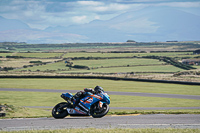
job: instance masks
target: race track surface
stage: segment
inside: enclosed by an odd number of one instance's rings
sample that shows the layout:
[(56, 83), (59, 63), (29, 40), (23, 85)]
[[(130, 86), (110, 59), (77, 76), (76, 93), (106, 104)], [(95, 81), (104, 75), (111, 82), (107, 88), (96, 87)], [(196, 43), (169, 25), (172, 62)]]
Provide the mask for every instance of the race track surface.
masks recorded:
[[(188, 99), (193, 99), (200, 100), (200, 96), (198, 95), (187, 95), (171, 94), (165, 94), (151, 93), (147, 93), (131, 92), (121, 92), (109, 91), (105, 91), (110, 95), (122, 95), (137, 96), (155, 97), (170, 98)], [(79, 90), (61, 90), (45, 89), (27, 89), (11, 88), (0, 88), (0, 91), (21, 91), (36, 92), (57, 92), (64, 93), (66, 92), (75, 93)]]
[[(23, 118), (17, 119), (0, 119), (0, 130), (7, 131), (17, 130), (44, 129), (52, 129), (75, 128), (200, 128), (200, 114), (185, 114), (173, 115), (157, 114), (152, 115), (140, 115), (118, 116), (106, 116), (102, 118), (82, 117), (67, 117), (63, 119), (45, 118), (29, 118), (21, 119)], [(113, 95), (119, 95), (140, 96), (155, 97), (172, 98), (189, 99), (193, 99), (200, 100), (200, 96), (196, 95), (186, 95), (166, 94), (146, 93), (124, 92), (117, 92), (109, 91), (108, 94)], [(0, 88), (0, 91), (18, 91), (41, 92), (58, 92), (62, 93), (69, 92), (74, 93), (78, 90), (61, 90), (39, 89), (24, 89), (4, 88)], [(125, 107), (119, 108), (113, 107), (110, 109), (131, 109), (142, 110), (149, 109), (147, 110), (178, 109), (200, 109), (200, 107), (183, 107), (161, 108), (140, 108), (134, 107), (136, 108)]]
[[(119, 95), (136, 96), (153, 97), (170, 98), (187, 99), (191, 99), (200, 100), (200, 96), (198, 95), (188, 95), (170, 94), (164, 94), (152, 93), (148, 93), (130, 92), (121, 92), (109, 91), (105, 91), (110, 95)], [(136, 110), (172, 110), (189, 109), (200, 109), (200, 107), (111, 107), (111, 109), (119, 109)], [(55, 92), (64, 93), (66, 92), (75, 93), (79, 90), (62, 90), (44, 89), (30, 89), (12, 88), (0, 88), (0, 91), (17, 91), (34, 92)], [(25, 107), (34, 108), (52, 108), (54, 107), (42, 106), (27, 106)]]
[(200, 115), (189, 114), (171, 115), (167, 115), (161, 114), (155, 115), (141, 115), (119, 116), (106, 116), (102, 118), (82, 117), (67, 117), (63, 119), (45, 118), (37, 118), (15, 119), (1, 119), (0, 122), (0, 131), (2, 130), (6, 131), (19, 130), (25, 130), (36, 129), (34, 130), (43, 129), (48, 129), (79, 128), (200, 128)]

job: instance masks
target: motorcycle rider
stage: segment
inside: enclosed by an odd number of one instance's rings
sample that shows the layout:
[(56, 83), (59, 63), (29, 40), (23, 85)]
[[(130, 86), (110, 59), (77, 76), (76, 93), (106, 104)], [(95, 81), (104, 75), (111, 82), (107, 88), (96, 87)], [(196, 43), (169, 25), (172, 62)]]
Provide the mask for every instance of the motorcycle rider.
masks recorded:
[(74, 99), (75, 103), (73, 106), (74, 109), (79, 103), (81, 99), (88, 95), (88, 91), (89, 92), (93, 94), (97, 94), (102, 91), (103, 91), (103, 88), (100, 86), (96, 86), (94, 89), (94, 90), (91, 88), (85, 88), (84, 91), (80, 91), (75, 94), (72, 98), (72, 102)]

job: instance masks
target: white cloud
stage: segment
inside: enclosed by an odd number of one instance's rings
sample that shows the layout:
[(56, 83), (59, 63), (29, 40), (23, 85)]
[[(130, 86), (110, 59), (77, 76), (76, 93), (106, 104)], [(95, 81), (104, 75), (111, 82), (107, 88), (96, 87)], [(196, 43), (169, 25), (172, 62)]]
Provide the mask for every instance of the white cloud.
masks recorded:
[(73, 22), (78, 23), (85, 23), (87, 20), (87, 16), (75, 16), (73, 17), (72, 18)]
[(100, 17), (100, 15), (99, 17), (98, 15), (94, 17), (96, 20), (101, 18)]
[(77, 3), (81, 5), (88, 6), (97, 6), (104, 5), (104, 3), (95, 1), (78, 1)]
[(200, 2), (172, 2), (168, 3), (160, 3), (155, 5), (158, 6), (164, 6), (177, 7), (189, 8), (190, 7), (200, 7)]
[[(91, 1), (87, 0), (83, 1), (76, 1), (76, 0), (69, 2), (65, 1), (65, 2), (56, 1), (56, 0), (50, 2), (47, 0), (38, 1), (40, 0), (7, 0), (10, 2), (4, 2), (4, 3), (0, 0), (0, 16), (10, 19), (17, 19), (22, 21), (29, 25), (30, 27), (35, 28), (43, 29), (49, 26), (58, 26), (56, 25), (66, 26), (74, 24), (74, 23), (79, 24), (87, 23), (96, 19), (107, 20), (112, 18), (125, 12), (140, 9), (146, 6), (164, 6), (179, 7), (183, 8), (188, 7), (200, 7), (200, 2), (168, 2), (161, 0), (156, 1), (156, 0), (118, 0), (104, 1), (106, 0), (100, 1)], [(132, 2), (137, 2), (135, 3), (130, 3)], [(173, 0), (166, 0), (169, 1)], [(128, 4), (126, 3), (131, 2)]]
[(131, 2), (154, 2), (165, 1), (167, 0), (115, 0), (118, 2), (130, 3)]
[(115, 11), (119, 11), (126, 10), (130, 8), (130, 5), (121, 4), (113, 3), (111, 4), (102, 6), (98, 6), (91, 8), (91, 10), (99, 12), (109, 12), (107, 11), (111, 12), (110, 11), (114, 12)]

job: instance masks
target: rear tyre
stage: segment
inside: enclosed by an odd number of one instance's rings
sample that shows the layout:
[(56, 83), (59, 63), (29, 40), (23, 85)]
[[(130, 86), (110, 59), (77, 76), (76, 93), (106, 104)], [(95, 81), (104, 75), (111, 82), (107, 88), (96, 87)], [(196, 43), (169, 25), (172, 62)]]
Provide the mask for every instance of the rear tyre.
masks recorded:
[(90, 112), (90, 114), (91, 114), (93, 118), (100, 118), (106, 115), (109, 111), (109, 106), (108, 105), (104, 103), (102, 106), (102, 108), (98, 108), (98, 105), (96, 104), (92, 105)]
[(68, 113), (65, 106), (65, 108), (63, 108), (63, 106), (69, 103), (64, 102), (60, 102), (62, 103), (58, 103), (52, 110), (52, 116), (56, 119), (60, 119), (65, 118), (68, 114)]

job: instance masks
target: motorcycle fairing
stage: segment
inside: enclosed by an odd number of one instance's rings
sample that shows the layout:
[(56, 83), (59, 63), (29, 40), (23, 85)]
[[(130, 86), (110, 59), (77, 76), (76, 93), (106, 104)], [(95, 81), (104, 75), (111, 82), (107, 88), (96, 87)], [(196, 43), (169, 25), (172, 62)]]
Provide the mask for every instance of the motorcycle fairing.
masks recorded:
[(103, 98), (97, 95), (93, 94), (91, 95), (90, 95), (80, 100), (80, 103), (84, 106), (90, 110), (91, 105), (92, 105), (97, 102), (103, 99)]
[(103, 101), (102, 99), (103, 103), (105, 100), (105, 103), (110, 104), (110, 98), (108, 94), (104, 92), (102, 95), (103, 97)]
[(66, 93), (62, 93), (62, 95), (70, 99), (71, 98), (74, 96), (70, 93), (68, 92)]
[[(80, 104), (86, 108), (88, 109), (86, 110), (90, 110), (90, 108), (94, 103), (98, 103), (98, 106), (101, 107), (102, 107), (103, 103), (111, 104), (110, 103), (110, 97), (106, 94), (108, 93), (103, 92), (98, 94), (93, 94), (89, 92), (86, 92), (86, 94), (87, 96), (81, 99), (79, 104)], [(71, 115), (88, 115), (89, 112), (88, 111), (84, 111), (77, 106), (78, 107), (72, 108), (67, 108), (67, 112)], [(63, 93), (64, 96), (68, 98), (72, 98), (74, 96), (70, 93)], [(77, 99), (73, 99), (73, 104), (75, 104), (76, 100)]]

